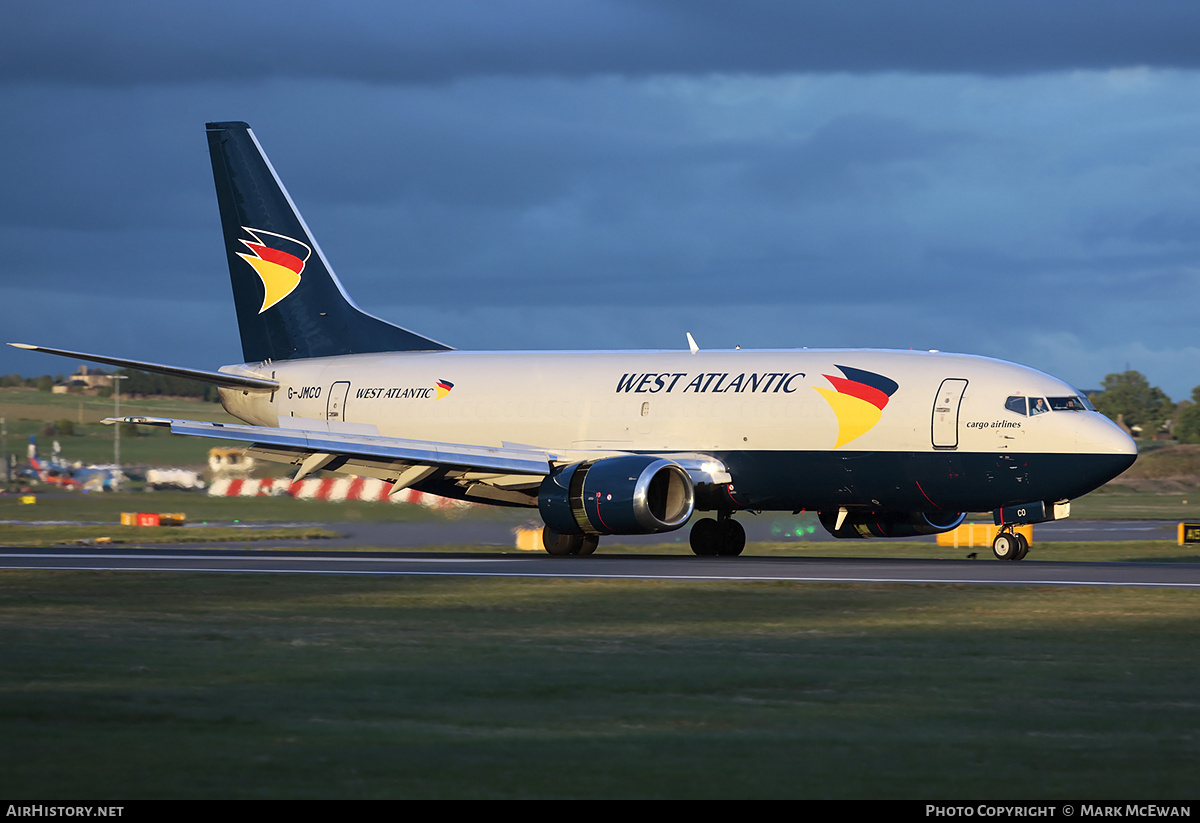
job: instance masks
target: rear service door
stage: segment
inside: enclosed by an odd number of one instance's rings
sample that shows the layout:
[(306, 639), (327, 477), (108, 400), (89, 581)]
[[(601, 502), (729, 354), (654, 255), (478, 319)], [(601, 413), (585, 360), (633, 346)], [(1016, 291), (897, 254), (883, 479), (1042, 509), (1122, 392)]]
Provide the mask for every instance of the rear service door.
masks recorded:
[(328, 394), (327, 407), (327, 420), (343, 421), (344, 407), (350, 386), (349, 381), (341, 381), (333, 383)]
[(942, 381), (934, 402), (932, 421), (932, 446), (937, 449), (956, 449), (958, 444), (958, 422), (960, 406), (968, 381), (964, 379), (949, 378)]

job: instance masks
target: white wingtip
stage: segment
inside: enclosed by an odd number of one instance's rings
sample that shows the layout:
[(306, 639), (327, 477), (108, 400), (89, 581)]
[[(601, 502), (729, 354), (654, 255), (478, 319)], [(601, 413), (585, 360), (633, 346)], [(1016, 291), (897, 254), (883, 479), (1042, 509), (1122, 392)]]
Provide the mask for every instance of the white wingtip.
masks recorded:
[(29, 350), (33, 350), (37, 348), (35, 345), (24, 343), (17, 343), (13, 342), (7, 344), (11, 346), (22, 349)]
[(690, 351), (694, 355), (700, 350), (692, 335), (687, 331), (686, 335)]

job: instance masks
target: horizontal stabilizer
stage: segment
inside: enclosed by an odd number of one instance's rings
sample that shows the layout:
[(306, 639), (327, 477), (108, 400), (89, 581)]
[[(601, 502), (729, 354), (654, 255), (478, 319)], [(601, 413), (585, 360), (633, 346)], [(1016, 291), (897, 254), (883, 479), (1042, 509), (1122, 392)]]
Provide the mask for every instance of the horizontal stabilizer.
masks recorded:
[(279, 383), (272, 379), (219, 372), (184, 368), (94, 354), (63, 350), (22, 343), (8, 343), (13, 347), (125, 368), (195, 380), (221, 387), (263, 392), (273, 392), (279, 388)]

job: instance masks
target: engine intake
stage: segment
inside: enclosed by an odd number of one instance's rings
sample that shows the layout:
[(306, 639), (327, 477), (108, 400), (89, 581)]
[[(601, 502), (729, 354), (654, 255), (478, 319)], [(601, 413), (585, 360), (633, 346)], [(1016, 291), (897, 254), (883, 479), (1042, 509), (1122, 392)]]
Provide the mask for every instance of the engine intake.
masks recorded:
[(538, 507), (545, 524), (559, 534), (646, 534), (670, 531), (684, 526), (694, 510), (694, 486), (685, 469), (672, 461), (650, 456), (631, 455), (584, 462), (554, 469), (541, 483), (538, 496)]
[(838, 512), (821, 511), (818, 516), (822, 526), (833, 536), (839, 538), (906, 537), (936, 534), (954, 529), (963, 522), (967, 513), (879, 512), (852, 512), (847, 515), (840, 529), (836, 528)]

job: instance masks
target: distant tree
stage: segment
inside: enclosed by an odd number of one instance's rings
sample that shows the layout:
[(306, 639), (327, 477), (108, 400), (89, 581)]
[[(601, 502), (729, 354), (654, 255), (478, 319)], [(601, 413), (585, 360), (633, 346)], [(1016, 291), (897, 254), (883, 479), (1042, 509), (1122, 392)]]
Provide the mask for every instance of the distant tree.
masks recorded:
[(1152, 437), (1162, 426), (1174, 410), (1171, 400), (1160, 388), (1150, 386), (1147, 378), (1138, 372), (1130, 370), (1119, 374), (1108, 374), (1102, 384), (1103, 391), (1092, 399), (1099, 411), (1115, 421), (1120, 415), (1127, 426), (1141, 428), (1143, 436)]
[(1178, 408), (1175, 419), (1174, 434), (1179, 441), (1185, 443), (1200, 443), (1200, 385), (1193, 389), (1191, 402), (1183, 401)]
[(37, 378), (36, 386), (41, 391), (50, 392), (54, 385), (54, 379), (47, 374)]

